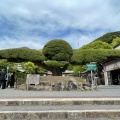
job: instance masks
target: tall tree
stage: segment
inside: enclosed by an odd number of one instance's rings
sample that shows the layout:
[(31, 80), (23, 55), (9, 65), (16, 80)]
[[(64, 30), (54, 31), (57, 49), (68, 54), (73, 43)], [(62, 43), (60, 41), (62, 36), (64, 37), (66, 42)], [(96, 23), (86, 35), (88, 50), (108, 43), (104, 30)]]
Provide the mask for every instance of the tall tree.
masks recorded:
[(71, 59), (73, 52), (72, 47), (64, 40), (58, 39), (54, 39), (56, 40), (52, 40), (47, 43), (44, 47), (42, 51), (45, 56), (47, 59), (47, 61), (44, 61), (44, 65), (46, 66), (48, 70), (52, 72), (53, 76), (61, 76), (63, 71), (65, 71), (67, 68)]

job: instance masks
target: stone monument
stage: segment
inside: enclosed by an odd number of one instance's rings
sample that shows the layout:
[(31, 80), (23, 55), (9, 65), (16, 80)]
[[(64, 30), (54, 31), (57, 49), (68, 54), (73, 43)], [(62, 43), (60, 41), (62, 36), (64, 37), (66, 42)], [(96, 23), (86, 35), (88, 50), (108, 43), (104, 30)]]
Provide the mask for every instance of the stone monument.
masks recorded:
[(29, 85), (39, 85), (40, 81), (40, 75), (38, 74), (27, 74), (26, 82), (27, 86), (27, 91), (29, 87)]

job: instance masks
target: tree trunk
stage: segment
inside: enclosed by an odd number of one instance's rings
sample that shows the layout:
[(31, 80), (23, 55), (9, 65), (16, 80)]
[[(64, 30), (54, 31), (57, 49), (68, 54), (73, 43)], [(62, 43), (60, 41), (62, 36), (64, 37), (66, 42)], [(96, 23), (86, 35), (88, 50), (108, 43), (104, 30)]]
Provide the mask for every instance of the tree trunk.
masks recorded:
[(60, 69), (55, 68), (57, 69), (55, 69), (54, 67), (51, 71), (53, 76), (62, 76), (62, 70)]
[(63, 72), (67, 69), (68, 65), (67, 63), (64, 67), (60, 68), (53, 67), (49, 67), (44, 64), (42, 64), (38, 62), (34, 62), (35, 64), (49, 71), (51, 71), (53, 76), (62, 76), (62, 72)]

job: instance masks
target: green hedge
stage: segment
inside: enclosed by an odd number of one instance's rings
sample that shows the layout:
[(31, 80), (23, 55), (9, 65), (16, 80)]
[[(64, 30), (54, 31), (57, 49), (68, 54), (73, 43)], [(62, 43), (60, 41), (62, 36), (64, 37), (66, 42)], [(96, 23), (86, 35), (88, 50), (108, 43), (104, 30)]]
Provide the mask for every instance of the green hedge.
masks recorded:
[(91, 62), (99, 62), (109, 59), (115, 59), (118, 58), (116, 59), (120, 58), (120, 50), (106, 49), (108, 50), (104, 49), (106, 50), (102, 49), (101, 50), (99, 49), (94, 49), (90, 50), (92, 49), (83, 50), (79, 49), (80, 50), (75, 51), (72, 57), (72, 62), (71, 60), (72, 64), (85, 64)]
[(0, 57), (1, 59), (5, 58), (3, 59), (8, 59), (10, 61), (17, 61), (15, 62), (19, 61), (17, 62), (22, 61), (30, 61), (35, 62), (39, 61), (40, 62), (45, 60), (45, 56), (38, 50), (26, 48), (13, 48), (15, 49), (10, 49), (0, 50)]

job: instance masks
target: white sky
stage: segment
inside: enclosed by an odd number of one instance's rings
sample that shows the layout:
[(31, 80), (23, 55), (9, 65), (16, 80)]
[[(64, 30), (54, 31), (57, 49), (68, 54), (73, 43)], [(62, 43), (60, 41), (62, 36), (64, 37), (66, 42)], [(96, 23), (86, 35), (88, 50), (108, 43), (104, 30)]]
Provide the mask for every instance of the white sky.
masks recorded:
[(120, 23), (119, 25), (120, 19), (120, 0), (1, 0), (0, 3), (0, 49), (12, 48), (21, 47), (28, 47), (34, 49), (42, 49), (45, 44), (49, 41), (53, 39), (57, 39), (57, 38), (66, 40), (72, 47), (74, 49), (75, 49), (84, 45), (90, 42), (104, 34), (108, 32), (120, 31)]

